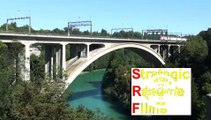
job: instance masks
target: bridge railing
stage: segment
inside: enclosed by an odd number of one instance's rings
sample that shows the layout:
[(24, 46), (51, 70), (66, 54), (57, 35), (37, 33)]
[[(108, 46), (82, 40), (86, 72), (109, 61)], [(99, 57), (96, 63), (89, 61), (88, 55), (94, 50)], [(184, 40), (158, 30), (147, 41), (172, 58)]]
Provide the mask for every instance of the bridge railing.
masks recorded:
[[(96, 34), (98, 35), (92, 34), (93, 35), (73, 34), (69, 36), (80, 37), (86, 37), (103, 38), (114, 38), (131, 39), (138, 39), (155, 40), (163, 40), (162, 37), (164, 36), (169, 38), (171, 37), (178, 38), (176, 41), (180, 40), (179, 38), (183, 38), (183, 36), (181, 34), (177, 35), (179, 34), (174, 34), (170, 33), (169, 35), (158, 35), (154, 34), (148, 35), (143, 35), (137, 32), (137, 33), (125, 35), (126, 36), (122, 35), (114, 35), (115, 33), (111, 35), (110, 34), (104, 35)], [(55, 36), (67, 36), (67, 34), (65, 33), (60, 33), (44, 32), (40, 32), (32, 31), (30, 35), (38, 35)], [(4, 33), (19, 34), (29, 34), (29, 33), (21, 31), (15, 32), (17, 31), (10, 31), (6, 32), (4, 31), (0, 31), (0, 33)], [(172, 39), (164, 39), (168, 41), (174, 40)]]

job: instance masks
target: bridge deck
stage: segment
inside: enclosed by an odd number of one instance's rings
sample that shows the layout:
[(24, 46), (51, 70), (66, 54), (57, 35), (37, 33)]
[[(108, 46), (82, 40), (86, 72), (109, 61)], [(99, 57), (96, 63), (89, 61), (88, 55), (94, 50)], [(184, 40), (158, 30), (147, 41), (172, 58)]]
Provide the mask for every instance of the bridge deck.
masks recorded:
[(49, 42), (49, 43), (54, 41), (55, 42), (89, 42), (95, 42), (110, 43), (127, 42), (147, 43), (153, 44), (151, 43), (160, 44), (180, 44), (183, 42), (181, 41), (175, 41), (157, 40), (139, 39), (127, 38), (129, 39), (121, 38), (117, 38), (95, 37), (88, 37), (70, 36), (65, 36), (47, 35), (38, 35), (20, 34), (4, 33), (0, 33), (0, 41), (3, 40), (14, 40), (31, 41), (37, 41), (41, 42), (46, 41), (44, 42)]

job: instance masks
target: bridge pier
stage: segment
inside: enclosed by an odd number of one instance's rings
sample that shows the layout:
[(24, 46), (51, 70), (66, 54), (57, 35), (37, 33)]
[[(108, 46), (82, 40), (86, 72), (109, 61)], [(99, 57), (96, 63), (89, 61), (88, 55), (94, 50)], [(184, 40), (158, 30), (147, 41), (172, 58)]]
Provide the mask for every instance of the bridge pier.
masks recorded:
[(80, 58), (87, 58), (89, 55), (89, 44), (70, 44), (70, 59), (77, 57)]
[(163, 59), (166, 60), (168, 52), (167, 53), (167, 49), (164, 49), (163, 52)]
[(70, 59), (72, 59), (76, 57), (78, 57), (77, 52), (76, 45), (74, 44), (70, 44), (70, 50), (69, 48), (70, 54)]
[(182, 46), (178, 45), (177, 44), (178, 48), (178, 52), (180, 53), (180, 47)]
[(159, 54), (160, 54), (160, 45), (150, 45), (150, 47), (154, 50)]
[(55, 49), (54, 51), (54, 46), (51, 46), (51, 51), (50, 64), (51, 62), (50, 67), (50, 71), (51, 69), (50, 74), (50, 78), (53, 79), (54, 71), (54, 59), (55, 61), (54, 57), (54, 53)]
[(25, 43), (27, 42), (21, 44), (25, 45), (24, 46), (24, 68), (23, 72), (24, 80), (29, 81), (30, 79), (30, 47), (31, 43)]
[(160, 45), (159, 44), (158, 51), (157, 53), (161, 55), (164, 60), (167, 58), (169, 58), (171, 55), (171, 47), (173, 46), (169, 45)]
[(149, 48), (151, 48), (155, 51), (160, 55), (161, 55), (164, 60), (167, 58), (168, 58), (173, 54), (177, 52), (180, 53), (180, 45), (173, 45), (169, 44), (165, 45), (153, 44), (149, 46), (151, 47)]
[(79, 46), (80, 50), (79, 53), (80, 51), (80, 57), (85, 58), (87, 58), (88, 54), (88, 50), (89, 51), (88, 49), (87, 51), (88, 45), (81, 45)]
[(65, 72), (66, 70), (66, 44), (62, 44), (62, 64), (61, 62), (62, 66), (62, 71)]
[(50, 74), (48, 73), (50, 70), (50, 66), (49, 68), (50, 64), (50, 59), (49, 61), (50, 57), (49, 59), (50, 55), (49, 56), (50, 52), (50, 48), (47, 48), (51, 46), (45, 45), (45, 75)]
[(86, 57), (89, 58), (89, 51), (90, 53), (89, 48), (90, 50), (89, 45), (91, 44), (86, 44)]
[(157, 52), (159, 55), (160, 53), (160, 45), (158, 45)]
[(58, 78), (58, 76), (61, 77), (62, 77), (61, 73), (62, 69), (62, 45), (57, 45), (55, 48), (56, 51), (55, 52), (56, 56), (55, 54), (55, 74)]
[(161, 57), (165, 60), (166, 56), (166, 46), (165, 45), (161, 45), (160, 49), (160, 53)]
[(63, 76), (64, 71), (66, 71), (66, 44), (49, 44), (45, 45), (45, 72), (46, 76), (50, 78), (51, 79), (55, 79), (53, 78), (58, 77), (62, 78)]
[(53, 74), (53, 69), (52, 71), (53, 67), (52, 68), (53, 64), (53, 56), (52, 52), (53, 54), (52, 46), (47, 44), (46, 46), (45, 44), (45, 72), (46, 76), (50, 77), (50, 78), (54, 77), (52, 76)]
[(168, 59), (170, 57), (171, 55), (170, 49), (171, 45), (168, 45), (167, 52)]

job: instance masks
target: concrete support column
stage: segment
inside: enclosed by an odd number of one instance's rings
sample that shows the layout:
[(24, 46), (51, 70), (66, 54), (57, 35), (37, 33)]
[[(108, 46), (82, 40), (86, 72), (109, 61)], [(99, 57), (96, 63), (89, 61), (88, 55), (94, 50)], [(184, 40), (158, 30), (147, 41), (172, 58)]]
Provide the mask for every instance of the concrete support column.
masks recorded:
[(61, 61), (62, 57), (61, 56), (62, 49), (61, 45), (60, 45), (56, 47), (56, 52), (55, 61), (56, 67), (55, 65), (56, 69), (56, 75), (59, 75), (57, 74), (62, 72), (60, 72), (61, 70), (62, 65)]
[(48, 77), (50, 74), (50, 63), (51, 53), (51, 49), (50, 45), (45, 45), (45, 73)]
[(90, 49), (88, 48), (90, 47), (85, 44), (74, 44), (70, 45), (70, 59), (77, 57), (80, 58), (86, 58), (87, 56), (87, 51), (88, 53), (87, 49)]
[(165, 46), (163, 46), (162, 56), (164, 60), (165, 60), (168, 55), (167, 56), (168, 52), (168, 48)]
[(69, 48), (70, 54), (70, 59), (74, 58), (74, 57), (78, 56), (77, 53), (76, 49), (76, 45), (70, 44), (70, 50)]
[(25, 68), (24, 73), (24, 80), (28, 81), (29, 79), (30, 81), (30, 47), (31, 43), (24, 43), (25, 47), (25, 58), (24, 56), (25, 60), (24, 63)]
[(180, 54), (180, 45), (178, 45), (178, 51)]
[(171, 56), (170, 49), (171, 45), (168, 45), (167, 52), (167, 56), (170, 57)]
[(62, 69), (65, 73), (66, 69), (66, 44), (62, 44)]
[(50, 73), (50, 78), (53, 79), (54, 67), (54, 46), (51, 46), (51, 52), (50, 65), (50, 70), (51, 68)]
[(48, 77), (50, 77), (50, 79), (54, 79), (56, 77), (60, 77), (58, 78), (62, 77), (62, 70), (66, 71), (66, 49), (65, 45), (61, 44), (63, 45), (48, 44), (50, 45), (45, 45), (45, 72)]
[(87, 44), (87, 54), (86, 52), (87, 56), (86, 54), (88, 60), (89, 56), (89, 44)]
[(88, 52), (86, 45), (82, 44), (84, 45), (81, 45), (79, 46), (80, 50), (79, 48), (80, 56), (80, 57), (85, 58), (87, 57), (87, 50)]
[(53, 45), (45, 45), (45, 72), (46, 76), (51, 78), (52, 80), (53, 76), (53, 72), (54, 60), (54, 54)]
[(158, 45), (157, 52), (159, 55), (160, 53), (160, 45)]

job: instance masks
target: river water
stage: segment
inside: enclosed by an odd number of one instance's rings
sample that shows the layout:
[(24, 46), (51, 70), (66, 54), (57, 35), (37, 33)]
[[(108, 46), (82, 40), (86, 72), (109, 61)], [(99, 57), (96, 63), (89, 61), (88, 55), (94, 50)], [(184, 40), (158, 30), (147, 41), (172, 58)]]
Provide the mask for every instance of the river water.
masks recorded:
[(69, 90), (73, 93), (70, 98), (69, 101), (69, 105), (70, 103), (71, 107), (77, 107), (77, 106), (82, 104), (84, 106), (90, 109), (95, 110), (100, 109), (100, 111), (109, 116), (113, 118), (115, 119), (113, 120), (126, 120), (131, 119), (123, 113), (115, 104), (108, 101), (102, 98), (106, 97), (101, 94), (101, 83), (105, 70), (97, 70), (99, 71), (94, 71), (80, 74), (73, 82), (69, 87)]

